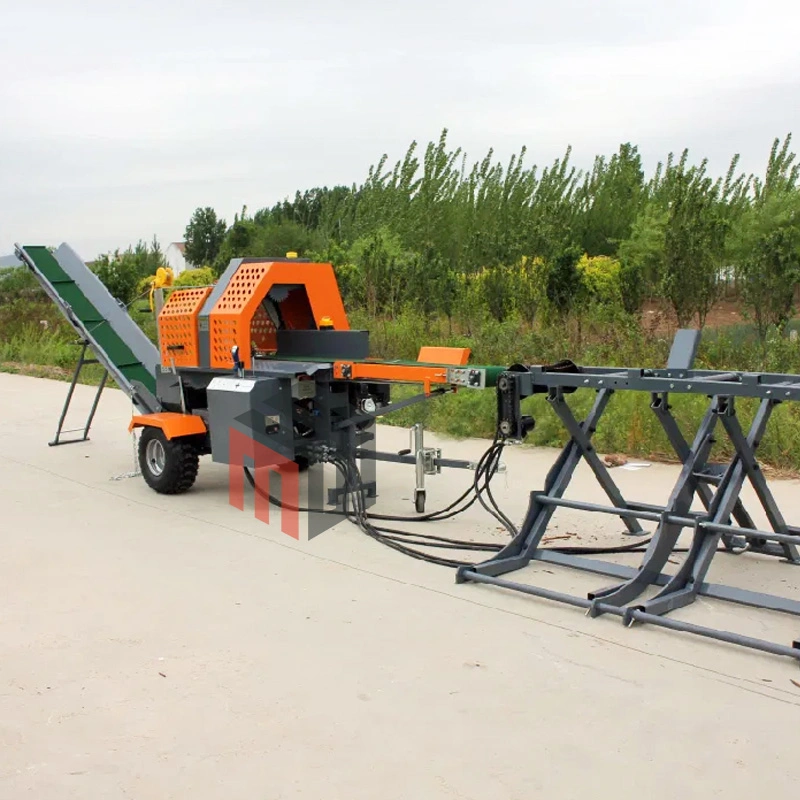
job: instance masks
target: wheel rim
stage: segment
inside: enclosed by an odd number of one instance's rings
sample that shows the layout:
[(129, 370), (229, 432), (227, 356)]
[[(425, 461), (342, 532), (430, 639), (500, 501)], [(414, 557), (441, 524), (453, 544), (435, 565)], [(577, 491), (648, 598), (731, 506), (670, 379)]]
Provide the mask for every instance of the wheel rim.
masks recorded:
[(162, 442), (157, 439), (153, 439), (147, 443), (146, 452), (146, 461), (148, 469), (154, 476), (160, 476), (163, 472), (165, 467), (166, 457), (165, 450)]

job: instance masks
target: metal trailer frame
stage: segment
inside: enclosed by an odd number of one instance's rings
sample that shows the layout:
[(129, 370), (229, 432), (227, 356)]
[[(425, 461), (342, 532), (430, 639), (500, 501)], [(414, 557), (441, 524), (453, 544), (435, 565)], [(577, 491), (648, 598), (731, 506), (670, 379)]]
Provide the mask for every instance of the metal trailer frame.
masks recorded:
[[(497, 384), (499, 430), (504, 436), (522, 438), (533, 422), (520, 413), (520, 400), (542, 392), (571, 436), (548, 473), (543, 490), (531, 492), (528, 512), (517, 536), (495, 556), (475, 566), (464, 566), (457, 571), (456, 581), (489, 584), (586, 609), (590, 617), (609, 614), (621, 617), (624, 624), (647, 623), (800, 660), (800, 636), (790, 646), (681, 621), (666, 616), (669, 612), (690, 605), (699, 595), (800, 616), (800, 600), (709, 583), (704, 579), (718, 550), (739, 554), (747, 550), (799, 564), (800, 527), (788, 526), (755, 456), (775, 405), (800, 398), (800, 375), (728, 372), (691, 369), (700, 334), (696, 331), (681, 331), (675, 340), (666, 370), (579, 367), (567, 361), (553, 366), (515, 366), (500, 377)], [(683, 466), (665, 506), (626, 501), (590, 441), (615, 391), (650, 392), (652, 408)], [(657, 522), (657, 527), (638, 568), (548, 551), (540, 545), (557, 507), (618, 516), (633, 534), (639, 534), (638, 520)], [(615, 578), (620, 582), (580, 597), (500, 578), (536, 560)], [(687, 442), (670, 410), (669, 393), (706, 395), (710, 402), (691, 444)], [(564, 499), (564, 494), (581, 459), (587, 462), (612, 505)], [(741, 501), (740, 492), (748, 479), (773, 530), (759, 530)], [(717, 427), (722, 426), (735, 451), (726, 466), (707, 464)], [(580, 389), (595, 390), (595, 402), (585, 419), (578, 423), (564, 396)], [(683, 530), (692, 529), (692, 541), (685, 559), (674, 575), (663, 572)], [(761, 400), (748, 433), (744, 431), (735, 412), (738, 396)], [(641, 599), (642, 592), (651, 587), (661, 587), (653, 597)], [(700, 499), (705, 512), (691, 511), (695, 495)]]

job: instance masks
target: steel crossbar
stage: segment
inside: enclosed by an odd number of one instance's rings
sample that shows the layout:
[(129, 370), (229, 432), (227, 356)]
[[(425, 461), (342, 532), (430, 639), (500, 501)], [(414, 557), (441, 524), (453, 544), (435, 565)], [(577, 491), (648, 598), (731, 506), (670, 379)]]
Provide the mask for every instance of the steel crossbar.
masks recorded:
[[(483, 563), (458, 569), (456, 581), (491, 584), (586, 609), (591, 617), (607, 614), (621, 617), (626, 626), (637, 622), (657, 625), (800, 660), (800, 640), (786, 646), (668, 618), (668, 613), (691, 604), (699, 595), (800, 616), (800, 600), (705, 582), (714, 557), (725, 550), (738, 555), (748, 551), (781, 558), (790, 564), (800, 564), (800, 528), (788, 526), (755, 456), (777, 404), (800, 398), (800, 376), (691, 370), (700, 333), (683, 331), (676, 338), (667, 370), (579, 367), (567, 361), (553, 367), (515, 367), (498, 378), (498, 429), (500, 434), (528, 430), (520, 411), (521, 399), (542, 392), (571, 436), (546, 476), (544, 490), (531, 492), (528, 511), (518, 533), (508, 545)], [(614, 394), (624, 390), (650, 392), (651, 406), (682, 466), (665, 506), (626, 501), (590, 441)], [(638, 568), (550, 551), (541, 544), (553, 514), (558, 507), (618, 516), (631, 534), (641, 535), (640, 520), (657, 523)], [(616, 578), (619, 582), (579, 597), (500, 578), (536, 560)], [(708, 396), (708, 406), (691, 442), (686, 440), (670, 410), (670, 391)], [(563, 497), (580, 461), (585, 460), (609, 500), (610, 506)], [(565, 396), (583, 388), (595, 391), (594, 405), (582, 423), (575, 418)], [(759, 529), (742, 502), (741, 493), (746, 480), (751, 485), (772, 530)], [(749, 429), (744, 431), (737, 415), (736, 398), (757, 398), (760, 402)], [(719, 433), (726, 434), (734, 452), (725, 466), (708, 463)], [(665, 572), (683, 531), (692, 531), (686, 557), (673, 575)], [(692, 510), (695, 497), (700, 500), (704, 511)], [(657, 591), (645, 600), (641, 595), (653, 586)]]

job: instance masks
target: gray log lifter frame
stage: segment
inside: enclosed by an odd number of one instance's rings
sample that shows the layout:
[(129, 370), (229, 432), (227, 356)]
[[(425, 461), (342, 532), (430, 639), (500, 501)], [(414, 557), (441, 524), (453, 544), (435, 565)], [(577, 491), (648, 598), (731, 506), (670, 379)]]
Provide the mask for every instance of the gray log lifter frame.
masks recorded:
[(709, 370), (621, 369), (598, 367), (582, 367), (580, 373), (549, 373), (544, 366), (530, 366), (527, 373), (517, 372), (513, 373), (527, 391), (523, 396), (535, 393), (543, 393), (552, 388), (577, 390), (583, 388), (648, 391), (653, 393), (700, 394), (734, 397), (745, 397), (783, 401), (800, 400), (800, 376), (786, 374), (713, 371)]
[[(699, 340), (699, 331), (680, 331), (674, 342), (667, 370), (578, 367), (567, 362), (552, 368), (515, 366), (498, 380), (498, 428), (507, 431), (523, 430), (520, 400), (537, 393), (544, 393), (571, 436), (548, 473), (543, 490), (531, 492), (528, 511), (517, 536), (496, 555), (475, 566), (460, 567), (456, 581), (490, 584), (586, 609), (590, 617), (608, 614), (621, 617), (624, 624), (647, 623), (800, 660), (800, 638), (788, 646), (668, 618), (665, 614), (692, 603), (698, 595), (800, 616), (800, 600), (705, 582), (713, 557), (719, 552), (741, 553), (748, 551), (779, 557), (791, 564), (800, 564), (800, 527), (788, 526), (755, 457), (775, 406), (787, 400), (800, 399), (800, 376), (753, 373), (733, 373), (690, 369)], [(615, 391), (649, 391), (653, 409), (681, 463), (681, 470), (665, 506), (626, 501), (595, 451), (590, 440)], [(638, 568), (550, 551), (540, 545), (556, 507), (619, 516), (632, 531), (630, 521), (647, 520), (658, 524)], [(613, 577), (622, 581), (581, 598), (500, 578), (535, 560)], [(670, 410), (669, 392), (706, 395), (710, 402), (691, 444), (685, 440)], [(586, 460), (612, 504), (608, 506), (563, 498), (580, 459)], [(596, 391), (593, 407), (583, 422), (576, 421), (564, 397), (582, 387)], [(750, 482), (772, 530), (759, 530), (740, 499), (745, 479)], [(725, 432), (735, 452), (726, 466), (707, 464), (719, 428)], [(736, 397), (759, 398), (760, 404), (747, 434), (736, 416)], [(693, 535), (685, 559), (674, 575), (663, 572), (675, 550), (682, 531), (689, 528)], [(654, 596), (641, 600), (642, 593), (651, 586), (660, 587)], [(701, 502), (705, 511), (692, 511), (695, 495)]]

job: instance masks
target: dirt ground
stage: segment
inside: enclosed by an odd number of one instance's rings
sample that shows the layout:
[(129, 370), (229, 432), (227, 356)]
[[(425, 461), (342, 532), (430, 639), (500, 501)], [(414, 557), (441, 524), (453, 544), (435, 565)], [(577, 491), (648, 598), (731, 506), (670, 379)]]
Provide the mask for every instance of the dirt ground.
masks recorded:
[[(674, 312), (666, 303), (650, 301), (643, 306), (642, 320), (643, 328), (649, 332), (660, 335), (673, 334), (678, 326)], [(705, 329), (717, 329), (748, 322), (740, 301), (734, 298), (723, 298), (715, 304), (707, 316), (705, 324)]]
[[(118, 391), (104, 393), (90, 442), (48, 448), (67, 387), (61, 382), (0, 373), (0, 483), (3, 501), (0, 612), (0, 799), (166, 798), (272, 800), (288, 798), (524, 800), (551, 798), (795, 797), (800, 705), (800, 666), (794, 661), (647, 626), (626, 629), (617, 618), (587, 618), (579, 609), (475, 584), (456, 585), (453, 570), (396, 554), (344, 522), (310, 541), (282, 534), (278, 514), (268, 524), (229, 504), (228, 468), (202, 460), (198, 483), (186, 496), (155, 495), (134, 472), (129, 401)], [(800, 636), (800, 619), (701, 599), (674, 617), (787, 643)], [(799, 597), (800, 568), (748, 554), (717, 557), (708, 580)], [(540, 488), (555, 454), (548, 450), (518, 448), (504, 455), (508, 471), (497, 479), (496, 498), (514, 521), (522, 520), (531, 490)], [(615, 520), (559, 511), (550, 534), (554, 543), (629, 543)], [(678, 470), (675, 465), (654, 464), (636, 471), (613, 472), (625, 496), (645, 502), (664, 501)], [(412, 514), (413, 468), (380, 464), (378, 511)], [(577, 594), (610, 581), (539, 563), (515, 574), (513, 579)], [(497, 524), (478, 506), (434, 527), (439, 535), (504, 540)], [(429, 509), (442, 507), (459, 495), (472, 477), (453, 471), (429, 478)], [(773, 487), (790, 522), (800, 517), (800, 481), (778, 481)], [(448, 457), (476, 459), (487, 443), (430, 438)], [(592, 501), (603, 495), (583, 467), (569, 496)], [(380, 449), (407, 447), (407, 431), (381, 427)], [(91, 403), (92, 387), (77, 388), (75, 423)], [(615, 557), (634, 566), (640, 554)]]

